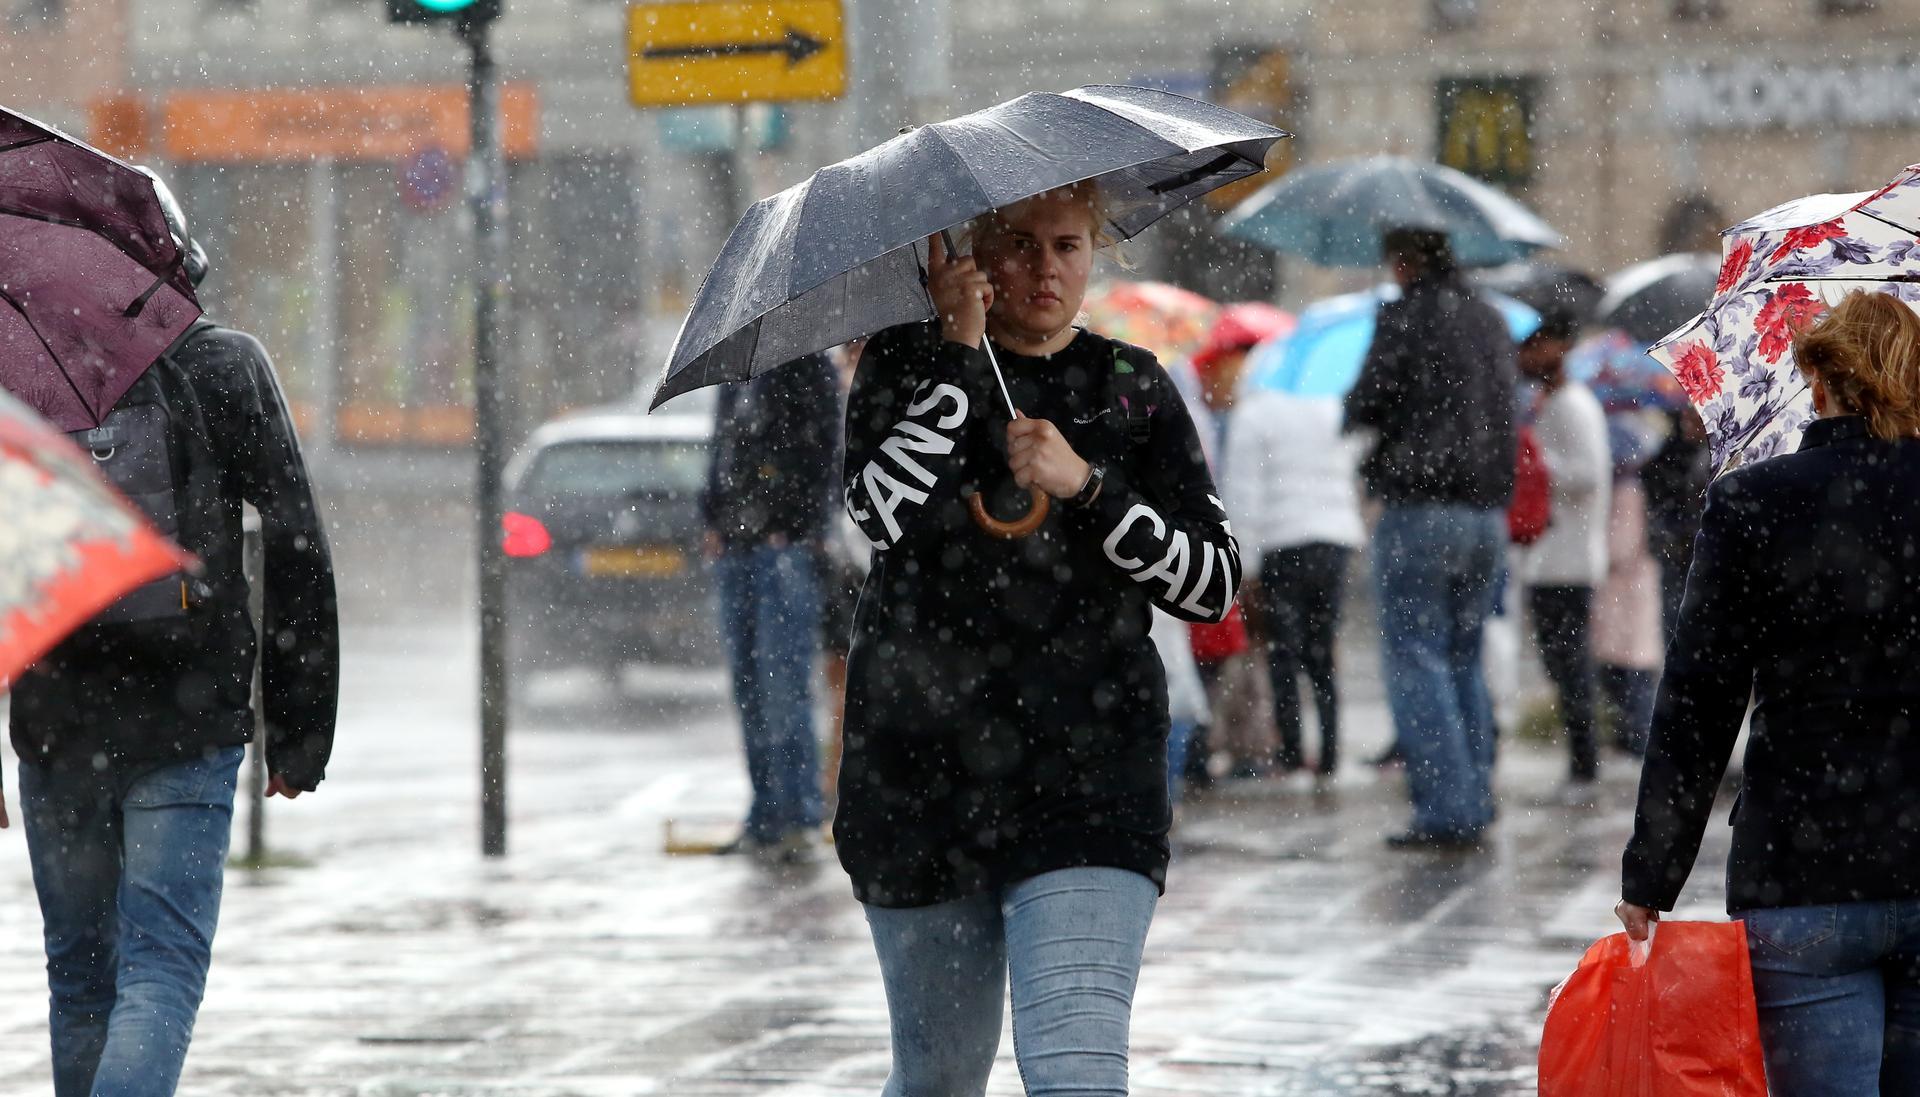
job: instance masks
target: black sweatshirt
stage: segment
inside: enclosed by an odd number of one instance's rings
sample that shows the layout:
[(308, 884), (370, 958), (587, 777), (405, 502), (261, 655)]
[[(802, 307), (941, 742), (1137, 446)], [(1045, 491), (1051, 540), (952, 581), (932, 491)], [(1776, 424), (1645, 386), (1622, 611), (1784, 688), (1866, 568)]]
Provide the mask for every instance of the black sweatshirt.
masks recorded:
[(1218, 621), (1228, 613), (1240, 580), (1239, 554), (1182, 398), (1149, 352), (1084, 331), (1050, 359), (999, 355), (1015, 402), (1027, 416), (1051, 420), (1081, 457), (1105, 469), (1104, 488), (1084, 509), (1059, 500), (1038, 533), (1017, 542), (992, 539), (972, 524), (965, 497), (978, 484), (1006, 517), (1019, 509), (1005, 461), (1006, 409), (981, 351), (949, 342), (929, 323), (888, 329), (870, 341), (855, 379), (847, 413), (846, 496), (849, 513), (878, 547), (859, 605), (850, 660), (836, 846), (860, 901), (889, 908), (935, 904), (1060, 868), (1094, 865), (1131, 869), (1164, 886), (1170, 813), (1166, 781), (1167, 702), (1164, 674), (1149, 634), (1152, 605), (1189, 620)]
[(1885, 441), (1870, 436), (1865, 418), (1839, 416), (1810, 423), (1798, 452), (1751, 464), (1719, 478), (1710, 488), (1677, 627), (1669, 647), (1641, 775), (1634, 833), (1624, 855), (1622, 896), (1631, 903), (1671, 911), (1692, 868), (1751, 697), (1753, 706), (1740, 791), (1731, 810), (1732, 844), (1727, 869), (1728, 910), (1920, 898), (1920, 578), (1920, 440)]
[(254, 736), (251, 689), (256, 643), (242, 567), (242, 503), (251, 503), (260, 513), (264, 554), (262, 687), (269, 768), (297, 789), (313, 790), (323, 777), (333, 738), (338, 684), (338, 644), (334, 585), (330, 557), (293, 427), (264, 348), (248, 334), (211, 325), (197, 326), (149, 370), (169, 411), (177, 465), (184, 473), (178, 542), (202, 561), (203, 571), (188, 583), (189, 609), (181, 616), (129, 623), (91, 623), (77, 630), (19, 679), (13, 691), (10, 734), (17, 753), (29, 763), (88, 768), (149, 765), (201, 756), (206, 750), (244, 744)]

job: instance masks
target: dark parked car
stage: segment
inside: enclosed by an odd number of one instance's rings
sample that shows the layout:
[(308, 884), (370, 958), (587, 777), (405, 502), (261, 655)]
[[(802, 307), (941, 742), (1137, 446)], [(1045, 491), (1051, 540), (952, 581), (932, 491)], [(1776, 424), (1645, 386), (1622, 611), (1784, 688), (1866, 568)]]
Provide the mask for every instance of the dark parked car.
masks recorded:
[(636, 409), (609, 409), (572, 416), (540, 427), (507, 470), (503, 541), (508, 563), (508, 633), (513, 665), (518, 671), (586, 666), (614, 675), (628, 662), (714, 666), (720, 657), (710, 570), (702, 554), (703, 528), (697, 505), (706, 474), (712, 427), (710, 414), (645, 414)]

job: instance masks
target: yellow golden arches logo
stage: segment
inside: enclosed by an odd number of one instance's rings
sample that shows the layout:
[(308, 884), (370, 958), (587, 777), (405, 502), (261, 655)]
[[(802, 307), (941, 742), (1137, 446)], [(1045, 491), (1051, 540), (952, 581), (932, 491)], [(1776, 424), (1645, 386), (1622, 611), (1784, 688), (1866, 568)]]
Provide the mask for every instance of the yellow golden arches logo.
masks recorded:
[(1533, 109), (1535, 86), (1533, 79), (1519, 76), (1481, 79), (1442, 79), (1435, 92), (1439, 114), (1438, 157), (1441, 163), (1486, 181), (1524, 184), (1534, 172)]

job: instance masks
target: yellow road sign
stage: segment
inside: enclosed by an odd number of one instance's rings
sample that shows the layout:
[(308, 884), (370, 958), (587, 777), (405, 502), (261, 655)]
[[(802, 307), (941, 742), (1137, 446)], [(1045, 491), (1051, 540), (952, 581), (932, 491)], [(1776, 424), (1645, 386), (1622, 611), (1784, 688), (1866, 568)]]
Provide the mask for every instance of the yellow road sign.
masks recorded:
[(635, 3), (628, 7), (629, 95), (636, 106), (666, 106), (838, 98), (846, 85), (846, 53), (842, 0), (691, 0), (687, 2)]

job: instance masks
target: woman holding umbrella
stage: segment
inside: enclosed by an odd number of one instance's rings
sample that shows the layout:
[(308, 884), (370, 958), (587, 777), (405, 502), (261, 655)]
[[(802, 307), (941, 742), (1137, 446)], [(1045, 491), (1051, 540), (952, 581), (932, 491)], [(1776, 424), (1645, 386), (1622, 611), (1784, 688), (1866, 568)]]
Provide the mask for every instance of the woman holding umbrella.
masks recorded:
[(1920, 735), (1920, 570), (1920, 495), (1920, 316), (1893, 295), (1855, 291), (1793, 340), (1791, 349), (1819, 417), (1804, 431), (1799, 450), (1722, 475), (1710, 489), (1682, 609), (1657, 700), (1617, 911), (1631, 938), (1645, 940), (1660, 912), (1673, 909), (1702, 841), (1715, 794), (1753, 698), (1741, 793), (1732, 807), (1726, 905), (1745, 924), (1770, 1092), (1789, 1096), (1920, 1093)]
[[(1190, 621), (1223, 619), (1241, 577), (1237, 550), (1183, 402), (1151, 353), (1073, 326), (1106, 222), (1097, 185), (1087, 182), (1046, 192), (974, 219), (971, 256), (955, 256), (939, 237), (930, 241), (926, 278), (938, 319), (884, 330), (867, 345), (849, 400), (846, 460), (848, 510), (878, 548), (857, 616), (849, 670), (837, 850), (865, 907), (886, 986), (894, 1045), (887, 1095), (984, 1093), (1010, 980), (1017, 1059), (1029, 1092), (1125, 1093), (1130, 1005), (1147, 930), (1168, 863), (1167, 688), (1148, 630), (1154, 605)], [(1054, 503), (1032, 536), (1010, 540), (969, 516), (968, 495), (1009, 481)], [(1024, 414), (1009, 423), (1001, 410), (1009, 398)], [(996, 354), (1006, 391), (988, 365)]]

